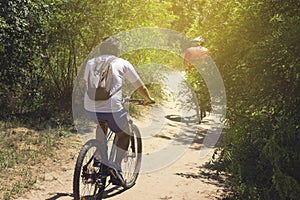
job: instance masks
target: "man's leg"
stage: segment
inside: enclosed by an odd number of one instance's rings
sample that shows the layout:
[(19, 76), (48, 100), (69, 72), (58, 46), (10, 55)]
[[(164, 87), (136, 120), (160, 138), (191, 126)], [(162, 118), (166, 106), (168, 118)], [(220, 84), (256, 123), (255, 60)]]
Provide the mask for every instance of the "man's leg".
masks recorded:
[(117, 143), (117, 151), (116, 156), (115, 163), (119, 169), (117, 170), (120, 170), (122, 160), (124, 157), (128, 149), (129, 144), (130, 136), (131, 135), (127, 134), (127, 130), (126, 132), (121, 132), (117, 133), (118, 138)]
[[(108, 157), (107, 153), (108, 149), (107, 145), (106, 136), (103, 131), (100, 125), (98, 125), (96, 131), (96, 140), (99, 141), (99, 148), (97, 152), (96, 150), (96, 154), (95, 156), (97, 160), (102, 162), (103, 163), (106, 165), (108, 165)], [(99, 160), (99, 155), (102, 158)]]
[(125, 155), (129, 145), (129, 141), (130, 137), (126, 132), (118, 132), (117, 135), (117, 140), (116, 145), (117, 147), (113, 170), (117, 170), (112, 172), (111, 181), (113, 185), (120, 185), (124, 184), (123, 175), (122, 177), (121, 163)]

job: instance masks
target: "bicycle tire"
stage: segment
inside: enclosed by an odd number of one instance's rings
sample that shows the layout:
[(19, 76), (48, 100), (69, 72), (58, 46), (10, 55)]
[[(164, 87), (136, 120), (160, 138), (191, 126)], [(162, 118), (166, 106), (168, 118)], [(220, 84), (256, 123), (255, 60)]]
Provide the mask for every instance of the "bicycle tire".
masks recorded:
[(122, 168), (123, 176), (125, 183), (123, 186), (126, 189), (128, 189), (135, 185), (141, 166), (142, 156), (142, 140), (140, 132), (137, 126), (133, 124), (132, 125), (132, 133), (128, 150), (126, 155), (122, 162), (121, 166)]
[(93, 167), (93, 157), (94, 153), (98, 147), (99, 143), (97, 140), (93, 139), (86, 142), (79, 153), (76, 163), (74, 171), (73, 184), (73, 190), (74, 200), (101, 200), (104, 192), (106, 181), (106, 176), (100, 177), (101, 175), (100, 169)]

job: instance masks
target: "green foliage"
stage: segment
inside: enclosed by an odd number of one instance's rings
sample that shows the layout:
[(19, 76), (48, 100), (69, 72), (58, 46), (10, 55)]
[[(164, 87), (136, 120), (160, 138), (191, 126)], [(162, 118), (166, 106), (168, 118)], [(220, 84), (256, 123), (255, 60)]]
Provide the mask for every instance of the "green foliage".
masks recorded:
[(206, 20), (196, 22), (189, 32), (192, 33), (198, 30), (198, 34), (208, 38), (208, 46), (216, 63), (223, 77), (227, 96), (227, 124), (229, 128), (226, 132), (223, 151), (220, 158), (220, 167), (231, 174), (229, 178), (234, 194), (232, 199), (299, 199), (300, 180), (298, 170), (300, 165), (299, 148), (299, 99), (300, 67), (299, 56), (300, 50), (299, 33), (299, 3), (292, 1), (225, 1), (219, 0), (217, 1), (207, 1), (201, 14)]
[(0, 64), (1, 68), (0, 77), (0, 91), (1, 95), (0, 106), (2, 107), (1, 114), (2, 115), (7, 112), (20, 112), (28, 110), (30, 107), (34, 108), (38, 106), (33, 103), (40, 100), (38, 84), (39, 85), (42, 78), (39, 73), (38, 67), (38, 61), (41, 54), (45, 39), (44, 20), (47, 15), (42, 0), (39, 4), (31, 1), (0, 1), (0, 41), (1, 45), (0, 50)]
[(0, 6), (1, 8), (0, 21), (0, 49), (1, 55), (0, 64), (1, 68), (0, 89), (1, 96), (0, 105), (3, 108), (0, 113), (0, 118), (6, 118), (17, 113), (37, 112), (41, 115), (46, 112), (49, 118), (61, 110), (71, 112), (71, 99), (73, 84), (79, 68), (90, 51), (100, 43), (101, 39), (105, 36), (112, 35), (128, 29), (149, 26), (157, 26), (166, 27), (170, 26), (169, 22), (175, 18), (166, 10), (172, 5), (166, 2), (156, 1), (120, 1), (110, 0), (106, 1), (74, 0), (67, 1), (57, 0), (37, 0), (33, 1), (2, 1)]

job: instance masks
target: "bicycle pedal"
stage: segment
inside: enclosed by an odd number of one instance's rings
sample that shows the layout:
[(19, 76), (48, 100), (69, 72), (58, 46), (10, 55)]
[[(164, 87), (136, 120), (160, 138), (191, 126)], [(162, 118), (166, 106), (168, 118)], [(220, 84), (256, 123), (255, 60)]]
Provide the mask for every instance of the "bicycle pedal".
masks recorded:
[(122, 186), (122, 185), (121, 181), (115, 180), (110, 180), (109, 182), (113, 184), (111, 185), (121, 186)]
[(112, 185), (122, 186), (126, 183), (123, 183), (121, 180), (113, 178), (112, 176), (109, 182), (113, 184)]

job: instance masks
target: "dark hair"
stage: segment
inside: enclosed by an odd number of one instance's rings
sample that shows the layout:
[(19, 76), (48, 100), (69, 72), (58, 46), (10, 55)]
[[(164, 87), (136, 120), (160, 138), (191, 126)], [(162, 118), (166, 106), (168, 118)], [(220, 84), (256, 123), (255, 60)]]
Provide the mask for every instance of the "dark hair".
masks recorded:
[(111, 36), (103, 38), (102, 43), (100, 45), (100, 54), (102, 55), (107, 54), (112, 55), (119, 56), (121, 51), (121, 43), (116, 37)]

